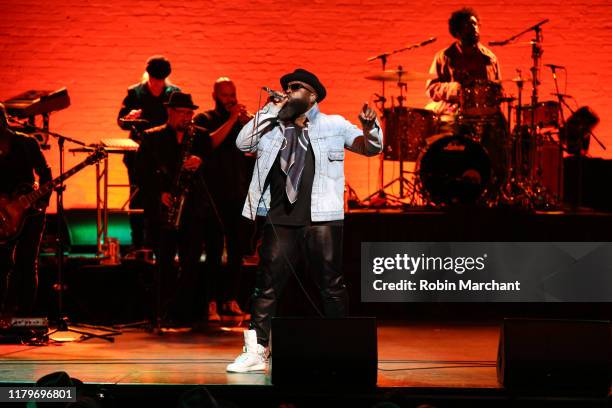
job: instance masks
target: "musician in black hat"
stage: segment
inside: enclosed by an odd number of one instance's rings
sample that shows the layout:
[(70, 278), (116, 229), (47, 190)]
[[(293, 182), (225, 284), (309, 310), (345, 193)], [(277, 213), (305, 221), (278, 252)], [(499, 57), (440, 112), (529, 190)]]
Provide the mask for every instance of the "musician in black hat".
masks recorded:
[[(143, 135), (144, 130), (164, 124), (167, 119), (167, 112), (164, 103), (168, 102), (171, 93), (181, 89), (171, 84), (168, 78), (171, 72), (171, 65), (168, 59), (160, 55), (154, 55), (148, 59), (142, 81), (129, 87), (119, 112), (117, 120), (119, 125), (122, 129), (130, 131), (130, 138), (140, 143)], [(129, 205), (129, 209), (142, 209), (142, 197), (138, 189), (138, 182), (135, 176), (135, 153), (125, 153), (124, 162), (127, 168), (130, 187), (130, 194), (132, 198)], [(145, 238), (145, 227), (142, 216), (133, 213), (130, 217), (130, 222), (132, 233), (132, 242), (134, 249), (139, 249), (146, 245)]]
[[(48, 206), (50, 194), (36, 202), (36, 209), (30, 209), (20, 232), (15, 237), (0, 237), (0, 311), (5, 315), (31, 316), (34, 306), (38, 284), (38, 253), (45, 221), (44, 209)], [(36, 140), (29, 136), (11, 130), (8, 125), (8, 121), (4, 105), (0, 104), (0, 175), (0, 212), (4, 212), (5, 208), (21, 194), (28, 192), (35, 184), (35, 173), (38, 177), (38, 183), (41, 185), (51, 180), (51, 171)], [(0, 229), (5, 231), (8, 222), (15, 219), (15, 213), (12, 218), (3, 213), (0, 222)]]
[(347, 314), (348, 298), (342, 272), (342, 254), (344, 203), (344, 162), (345, 148), (362, 155), (373, 156), (382, 151), (382, 134), (375, 111), (365, 104), (358, 116), (362, 130), (339, 115), (327, 115), (319, 111), (319, 104), (325, 99), (327, 91), (315, 74), (303, 69), (298, 69), (281, 77), (280, 83), (287, 96), (269, 102), (239, 133), (236, 144), (244, 152), (257, 152), (257, 159), (243, 211), (245, 217), (255, 219), (257, 215), (266, 217), (262, 244), (259, 250), (260, 263), (256, 274), (256, 285), (252, 296), (251, 321), (249, 329), (244, 332), (245, 344), (244, 353), (226, 367), (228, 372), (246, 372), (266, 369), (271, 319), (275, 314), (277, 302), (289, 277), (289, 271), (297, 267), (299, 261), (307, 262), (320, 290), (323, 313), (326, 317), (343, 317)]
[[(192, 125), (192, 119), (197, 106), (193, 104), (191, 95), (177, 91), (171, 94), (166, 106), (168, 119), (164, 125), (146, 130), (136, 158), (136, 173), (142, 189), (145, 218), (147, 223), (161, 276), (160, 287), (165, 290), (164, 299), (169, 300), (176, 285), (177, 291), (169, 311), (176, 320), (190, 321), (200, 313), (194, 310), (198, 263), (203, 250), (203, 242), (206, 224), (212, 212), (208, 191), (203, 178), (202, 165), (204, 159), (216, 145), (216, 142)], [(176, 203), (177, 197), (184, 191), (188, 191), (183, 207), (178, 230), (168, 224), (168, 212)], [(180, 278), (176, 283), (173, 268), (174, 259), (178, 249)], [(190, 181), (184, 183), (180, 181), (180, 173)]]

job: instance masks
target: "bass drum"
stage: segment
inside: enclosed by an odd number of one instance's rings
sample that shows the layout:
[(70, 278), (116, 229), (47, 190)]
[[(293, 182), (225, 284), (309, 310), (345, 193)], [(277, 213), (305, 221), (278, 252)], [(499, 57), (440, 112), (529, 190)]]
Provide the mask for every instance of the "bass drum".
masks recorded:
[(439, 138), (431, 143), (419, 159), (417, 173), (421, 182), (424, 198), (438, 205), (476, 204), (490, 186), (492, 178), (492, 172), (491, 161), (487, 152), (481, 144), (464, 136), (454, 135), (446, 135)]

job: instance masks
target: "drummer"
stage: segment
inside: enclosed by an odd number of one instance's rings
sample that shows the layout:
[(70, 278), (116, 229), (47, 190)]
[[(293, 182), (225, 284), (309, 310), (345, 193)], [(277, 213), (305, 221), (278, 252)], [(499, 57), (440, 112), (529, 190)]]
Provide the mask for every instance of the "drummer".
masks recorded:
[(480, 43), (479, 27), (480, 19), (473, 8), (462, 8), (452, 13), (449, 22), (449, 30), (451, 35), (458, 40), (453, 44), (437, 53), (431, 66), (430, 73), (436, 77), (428, 81), (426, 86), (427, 94), (434, 101), (427, 105), (427, 109), (433, 110), (437, 114), (450, 119), (458, 113), (462, 85), (467, 86), (475, 80), (485, 80), (498, 81), (502, 79), (498, 60), (493, 52)]

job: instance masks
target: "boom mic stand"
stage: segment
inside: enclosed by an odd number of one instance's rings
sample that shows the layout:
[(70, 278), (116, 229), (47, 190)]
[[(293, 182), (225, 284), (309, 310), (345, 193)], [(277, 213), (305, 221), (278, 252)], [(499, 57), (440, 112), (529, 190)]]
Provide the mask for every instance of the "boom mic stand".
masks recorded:
[(110, 342), (114, 342), (114, 336), (122, 333), (120, 332), (105, 328), (101, 328), (90, 326), (81, 326), (108, 332), (103, 334), (97, 334), (78, 328), (70, 327), (68, 316), (64, 314), (63, 307), (63, 294), (65, 287), (63, 279), (64, 275), (63, 267), (64, 265), (64, 243), (62, 225), (64, 218), (63, 193), (65, 191), (64, 178), (64, 143), (67, 141), (85, 147), (85, 143), (69, 137), (43, 129), (37, 127), (37, 130), (44, 132), (56, 138), (58, 141), (60, 168), (60, 184), (55, 188), (56, 196), (57, 227), (56, 242), (57, 275), (58, 281), (54, 286), (56, 288), (58, 296), (58, 313), (57, 328), (47, 334), (50, 336), (58, 332), (71, 332), (79, 334), (82, 336), (80, 340), (87, 340), (91, 338), (99, 338)]

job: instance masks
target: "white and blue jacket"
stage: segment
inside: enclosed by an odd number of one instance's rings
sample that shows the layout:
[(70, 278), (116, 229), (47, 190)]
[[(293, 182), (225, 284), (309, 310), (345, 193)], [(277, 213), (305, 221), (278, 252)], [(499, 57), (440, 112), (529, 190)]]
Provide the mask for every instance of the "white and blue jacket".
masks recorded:
[[(366, 136), (360, 129), (339, 115), (327, 115), (320, 112), (317, 103), (306, 113), (307, 119), (308, 133), (314, 154), (315, 168), (311, 200), (311, 217), (313, 222), (340, 220), (344, 218), (344, 148), (366, 156), (374, 156), (382, 151), (383, 135), (378, 122)], [(236, 140), (236, 145), (240, 150), (258, 154), (247, 197), (243, 209), (243, 216), (254, 220), (257, 215), (265, 217), (270, 205), (270, 187), (264, 183), (284, 141), (284, 128), (282, 124), (271, 126), (278, 115), (279, 108), (270, 102), (249, 122), (243, 127)]]

